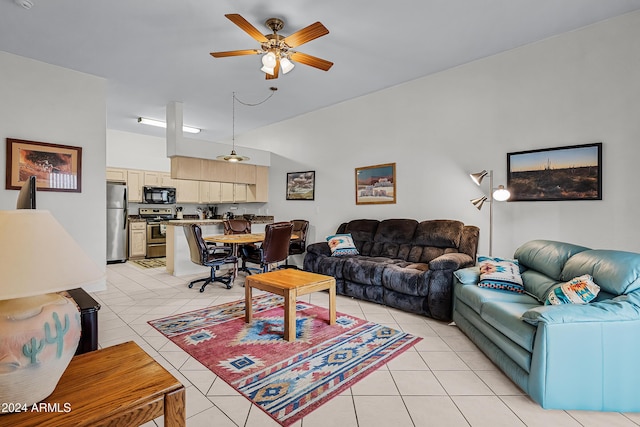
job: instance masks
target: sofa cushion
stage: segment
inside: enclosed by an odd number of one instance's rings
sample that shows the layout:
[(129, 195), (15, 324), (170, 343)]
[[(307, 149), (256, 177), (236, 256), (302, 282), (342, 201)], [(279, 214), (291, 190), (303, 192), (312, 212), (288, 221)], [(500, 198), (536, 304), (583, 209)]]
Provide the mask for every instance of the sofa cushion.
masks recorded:
[(595, 299), (600, 289), (598, 285), (594, 283), (592, 278), (589, 274), (585, 274), (553, 288), (549, 293), (545, 302), (546, 305), (577, 304), (585, 304)]
[(588, 274), (592, 276), (594, 281), (605, 291), (611, 294), (618, 295), (629, 293), (640, 288), (640, 254), (614, 250), (589, 250), (578, 254), (571, 258), (566, 264), (562, 272), (562, 277), (565, 281), (577, 276)]
[(533, 350), (536, 328), (522, 320), (522, 315), (530, 309), (540, 306), (537, 301), (529, 304), (519, 303), (514, 303), (493, 300), (484, 303), (481, 314), (481, 318), (524, 349), (530, 352)]
[(335, 234), (337, 235), (328, 236), (326, 239), (331, 250), (333, 256), (358, 255), (359, 253), (354, 244), (351, 234)]
[(354, 257), (347, 257), (342, 267), (342, 275), (347, 280), (362, 285), (369, 285), (382, 286), (383, 270), (389, 265), (394, 263), (394, 260), (388, 258), (378, 257), (372, 257), (356, 256)]
[(412, 219), (388, 219), (380, 222), (374, 237), (374, 242), (370, 256), (393, 258), (407, 260), (412, 246), (412, 239), (418, 222)]
[(369, 256), (372, 248), (375, 234), (380, 221), (371, 219), (360, 219), (356, 220), (353, 220), (338, 229), (340, 234), (349, 233), (351, 234), (355, 244), (360, 254), (367, 256)]
[(525, 292), (535, 298), (541, 303), (545, 302), (550, 290), (563, 282), (555, 280), (544, 274), (532, 269), (527, 269), (521, 273)]
[[(524, 244), (517, 249), (514, 256), (519, 261), (520, 265), (536, 270), (546, 275), (555, 280), (561, 280), (561, 273), (564, 266), (568, 259), (578, 253), (588, 250), (589, 248), (584, 247), (567, 243), (544, 240), (534, 240)], [(575, 277), (576, 275), (570, 277)]]
[(517, 261), (505, 259), (480, 256), (478, 259), (478, 264), (480, 272), (480, 280), (477, 286), (500, 290), (523, 293), (524, 289)]
[(479, 314), (481, 314), (483, 308), (483, 304), (490, 301), (497, 301), (511, 303), (517, 303), (533, 305), (540, 305), (540, 303), (535, 299), (528, 295), (523, 293), (503, 292), (479, 287), (474, 284), (457, 284), (455, 289), (456, 297), (462, 301)]
[(402, 263), (389, 265), (383, 270), (382, 285), (386, 288), (404, 294), (423, 297), (429, 295), (429, 288), (430, 272), (427, 264), (402, 262)]

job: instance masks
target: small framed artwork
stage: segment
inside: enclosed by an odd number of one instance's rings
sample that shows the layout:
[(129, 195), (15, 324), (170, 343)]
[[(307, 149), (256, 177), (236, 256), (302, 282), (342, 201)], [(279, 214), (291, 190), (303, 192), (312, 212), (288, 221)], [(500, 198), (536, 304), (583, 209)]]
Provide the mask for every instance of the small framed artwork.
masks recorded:
[(39, 142), (7, 138), (6, 155), (6, 189), (20, 189), (23, 183), (31, 176), (36, 176), (36, 186), (38, 190), (47, 191), (74, 192), (81, 192), (81, 169), (82, 147), (69, 146)]
[(512, 195), (509, 201), (554, 201), (577, 200), (602, 200), (602, 143), (587, 144), (507, 153), (507, 186)]
[(367, 204), (396, 204), (396, 186), (395, 163), (383, 164), (365, 167), (355, 168), (356, 190), (356, 205)]
[(287, 173), (287, 177), (286, 200), (314, 200), (315, 194), (315, 171), (308, 171), (304, 172), (295, 172)]

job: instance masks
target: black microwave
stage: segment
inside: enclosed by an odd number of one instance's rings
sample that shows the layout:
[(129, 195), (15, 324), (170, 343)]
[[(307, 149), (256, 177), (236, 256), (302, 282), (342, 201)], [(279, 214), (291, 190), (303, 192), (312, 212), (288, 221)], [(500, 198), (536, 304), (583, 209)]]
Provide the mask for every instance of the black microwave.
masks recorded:
[(176, 204), (176, 189), (173, 187), (157, 187), (143, 186), (143, 202), (150, 204)]

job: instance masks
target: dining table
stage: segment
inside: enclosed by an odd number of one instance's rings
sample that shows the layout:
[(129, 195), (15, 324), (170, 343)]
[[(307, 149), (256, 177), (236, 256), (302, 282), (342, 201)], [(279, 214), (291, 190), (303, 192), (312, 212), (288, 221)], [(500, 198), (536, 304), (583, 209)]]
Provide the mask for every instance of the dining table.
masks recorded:
[[(206, 236), (202, 237), (205, 242), (228, 244), (232, 245), (232, 252), (233, 256), (238, 257), (238, 249), (240, 245), (259, 243), (265, 240), (265, 233), (247, 233), (245, 234), (227, 234)], [(234, 278), (237, 277), (238, 271), (238, 266), (236, 262), (234, 265)], [(292, 240), (299, 238), (298, 234), (292, 234), (291, 237)], [(244, 268), (243, 271), (249, 272), (247, 268)]]

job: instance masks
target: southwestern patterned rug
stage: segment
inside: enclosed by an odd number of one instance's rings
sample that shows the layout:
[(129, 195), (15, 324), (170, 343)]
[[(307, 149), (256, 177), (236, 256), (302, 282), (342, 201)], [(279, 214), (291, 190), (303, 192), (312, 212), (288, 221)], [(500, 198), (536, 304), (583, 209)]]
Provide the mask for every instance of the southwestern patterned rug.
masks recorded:
[(244, 300), (206, 308), (151, 321), (149, 323), (283, 426), (290, 425), (354, 384), (370, 373), (417, 343), (421, 338), (338, 312), (336, 325), (328, 325), (328, 309), (298, 301), (296, 317), (296, 342), (283, 341), (283, 298), (269, 294), (253, 298), (253, 322), (249, 325), (244, 322)]

